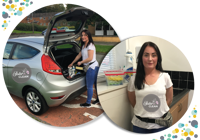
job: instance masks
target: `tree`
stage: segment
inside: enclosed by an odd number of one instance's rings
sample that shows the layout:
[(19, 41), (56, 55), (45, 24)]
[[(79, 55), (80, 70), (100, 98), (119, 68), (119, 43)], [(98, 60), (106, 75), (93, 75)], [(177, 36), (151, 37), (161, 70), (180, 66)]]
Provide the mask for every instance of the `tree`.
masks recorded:
[(67, 10), (68, 10), (74, 7), (80, 7), (82, 6), (71, 4), (66, 4)]
[(65, 10), (65, 8), (63, 4), (54, 4), (56, 5), (52, 5), (41, 8), (35, 11), (34, 13), (43, 13), (56, 12), (61, 12)]

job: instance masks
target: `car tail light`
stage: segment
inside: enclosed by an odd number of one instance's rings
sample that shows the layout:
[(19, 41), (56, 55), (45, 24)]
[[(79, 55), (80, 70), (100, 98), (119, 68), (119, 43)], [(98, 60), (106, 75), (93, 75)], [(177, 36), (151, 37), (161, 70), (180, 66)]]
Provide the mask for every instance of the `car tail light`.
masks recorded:
[(64, 95), (56, 97), (49, 97), (52, 99), (60, 99), (64, 97)]
[(62, 75), (60, 67), (47, 55), (44, 55), (44, 53), (41, 59), (42, 63), (42, 66), (43, 70), (49, 73), (56, 75)]

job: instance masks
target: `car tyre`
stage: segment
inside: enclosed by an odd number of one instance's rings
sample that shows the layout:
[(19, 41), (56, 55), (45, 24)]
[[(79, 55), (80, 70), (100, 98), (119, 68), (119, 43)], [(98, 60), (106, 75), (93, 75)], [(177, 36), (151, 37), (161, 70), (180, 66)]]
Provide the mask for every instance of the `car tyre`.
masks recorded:
[(30, 88), (26, 90), (25, 95), (25, 101), (27, 106), (30, 111), (31, 112), (36, 115), (40, 115), (46, 112), (48, 109), (49, 108), (45, 100), (37, 90), (33, 88)]

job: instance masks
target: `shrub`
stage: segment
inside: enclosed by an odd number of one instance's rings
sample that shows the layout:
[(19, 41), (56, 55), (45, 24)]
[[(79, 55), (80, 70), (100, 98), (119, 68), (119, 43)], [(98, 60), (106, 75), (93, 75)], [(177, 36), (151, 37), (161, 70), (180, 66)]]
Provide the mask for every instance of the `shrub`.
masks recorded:
[(31, 31), (32, 29), (31, 24), (21, 23), (19, 23), (16, 27), (15, 29), (17, 30), (26, 31)]

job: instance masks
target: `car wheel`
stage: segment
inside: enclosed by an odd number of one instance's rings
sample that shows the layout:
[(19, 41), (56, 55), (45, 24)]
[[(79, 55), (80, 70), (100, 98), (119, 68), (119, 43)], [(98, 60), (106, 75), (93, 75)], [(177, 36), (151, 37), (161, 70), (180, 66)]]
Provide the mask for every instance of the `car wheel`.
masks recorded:
[(25, 95), (25, 101), (28, 108), (32, 113), (36, 115), (40, 115), (47, 111), (48, 109), (48, 105), (47, 105), (45, 100), (37, 90), (33, 88), (28, 88), (30, 89), (26, 90)]

